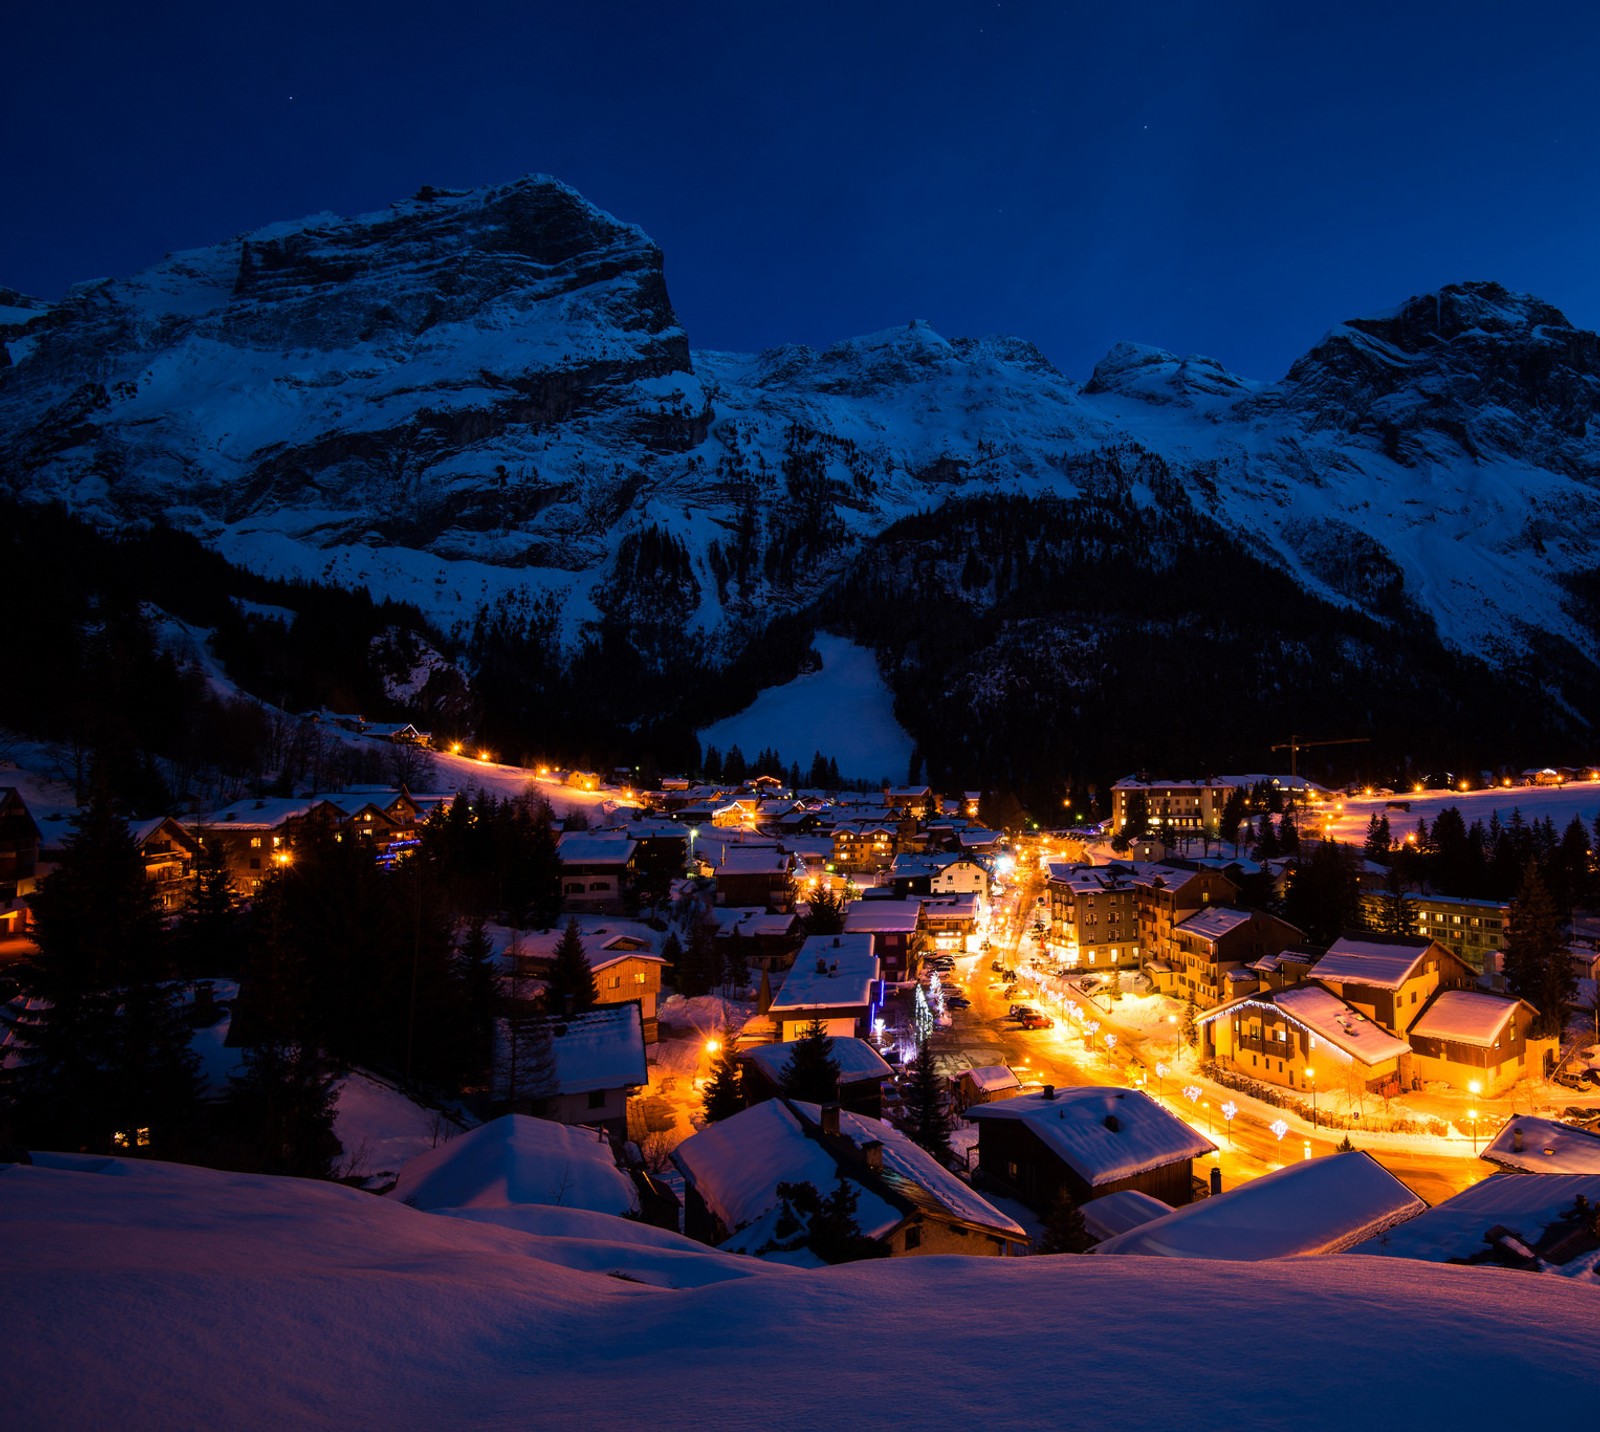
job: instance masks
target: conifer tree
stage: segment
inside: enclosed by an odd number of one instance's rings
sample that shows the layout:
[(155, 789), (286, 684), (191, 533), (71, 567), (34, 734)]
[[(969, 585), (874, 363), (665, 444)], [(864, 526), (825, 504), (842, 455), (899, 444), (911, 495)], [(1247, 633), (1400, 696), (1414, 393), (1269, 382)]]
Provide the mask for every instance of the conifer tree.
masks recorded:
[(492, 1068), (498, 983), (493, 957), (493, 949), (482, 916), (469, 919), (456, 956), (458, 974), (462, 989), (466, 1044), (468, 1052), (465, 1062), (473, 1083), (487, 1085)]
[(1241, 827), (1244, 822), (1246, 811), (1245, 801), (1243, 793), (1237, 786), (1230, 790), (1222, 810), (1218, 824), (1218, 834), (1222, 840), (1234, 845), (1237, 853)]
[(1410, 935), (1414, 933), (1414, 911), (1406, 894), (1401, 871), (1397, 865), (1389, 870), (1385, 883), (1385, 894), (1378, 926), (1380, 932), (1393, 935)]
[(833, 1054), (833, 1039), (819, 1019), (814, 1019), (807, 1025), (800, 1038), (792, 1043), (790, 1055), (780, 1074), (783, 1093), (789, 1098), (806, 1102), (821, 1104), (836, 1101), (841, 1070)]
[(946, 1085), (935, 1064), (931, 1041), (925, 1039), (919, 1042), (916, 1058), (912, 1066), (912, 1078), (906, 1093), (906, 1131), (913, 1140), (941, 1163), (948, 1162), (951, 1155), (950, 1141), (951, 1119), (946, 1098)]
[(581, 1013), (593, 1008), (598, 1001), (598, 993), (577, 920), (574, 916), (569, 921), (555, 949), (548, 980), (549, 990), (549, 1008), (553, 1014)]
[(1531, 1030), (1535, 1037), (1560, 1036), (1565, 1022), (1566, 1007), (1576, 993), (1575, 977), (1562, 935), (1561, 919), (1534, 862), (1528, 862), (1521, 889), (1509, 908), (1504, 955), (1504, 968), (1509, 991), (1531, 1004), (1538, 1013)]
[(14, 1025), (15, 1056), (3, 1078), (19, 1137), (36, 1147), (110, 1151), (112, 1131), (150, 1129), (147, 1151), (170, 1156), (188, 1136), (198, 1096), (197, 1062), (189, 1047), (189, 1031), (170, 981), (169, 954), (160, 912), (138, 848), (113, 805), (109, 787), (96, 770), (91, 775), (88, 801), (64, 845), (62, 860), (32, 896), (37, 952), (20, 970), (24, 990), (42, 1002)]
[(1199, 1037), (1196, 1004), (1192, 990), (1186, 996), (1180, 1031), (1183, 1043), (1192, 1049), (1198, 1047)]
[(721, 981), (725, 994), (730, 997), (741, 998), (746, 991), (750, 981), (750, 972), (746, 950), (749, 940), (736, 927), (723, 942)]
[(239, 973), (245, 924), (240, 899), (232, 879), (220, 841), (209, 838), (203, 845), (193, 876), (190, 898), (180, 914), (174, 933), (175, 957), (178, 970), (187, 977), (198, 978)]
[(811, 896), (804, 922), (807, 934), (816, 935), (839, 934), (844, 930), (847, 901), (841, 892), (831, 889), (819, 889)]
[(1084, 1254), (1094, 1243), (1087, 1231), (1083, 1214), (1068, 1188), (1063, 1184), (1052, 1202), (1044, 1223), (1041, 1240), (1035, 1251), (1041, 1255)]
[(1390, 850), (1392, 843), (1392, 835), (1387, 818), (1375, 812), (1370, 816), (1363, 847), (1363, 855), (1368, 859), (1378, 863), (1388, 864), (1390, 858)]
[(742, 1111), (744, 1107), (741, 1070), (729, 1047), (729, 1042), (725, 1032), (722, 1041), (721, 1051), (714, 1064), (712, 1077), (706, 1086), (702, 1106), (707, 1122), (718, 1122)]
[(682, 948), (676, 963), (675, 982), (678, 992), (687, 998), (699, 997), (710, 992), (720, 976), (721, 957), (715, 946), (715, 922), (699, 905), (692, 905), (687, 943)]

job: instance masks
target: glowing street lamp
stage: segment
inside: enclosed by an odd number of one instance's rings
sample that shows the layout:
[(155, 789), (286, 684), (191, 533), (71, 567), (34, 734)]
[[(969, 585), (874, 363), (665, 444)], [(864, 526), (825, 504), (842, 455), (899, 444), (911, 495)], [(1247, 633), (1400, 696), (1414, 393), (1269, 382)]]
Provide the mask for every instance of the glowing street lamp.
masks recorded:
[(1288, 1131), (1288, 1125), (1283, 1119), (1279, 1118), (1273, 1121), (1269, 1126), (1270, 1131), (1273, 1132), (1280, 1144)]
[(1167, 1065), (1163, 1062), (1158, 1062), (1154, 1068), (1158, 1078), (1158, 1092), (1164, 1098), (1164, 1080), (1170, 1071)]
[(1238, 1112), (1238, 1107), (1234, 1101), (1228, 1100), (1222, 1104), (1221, 1111), (1225, 1119), (1225, 1124), (1229, 1144), (1231, 1148), (1231, 1125)]
[(1478, 1144), (1476, 1127), (1477, 1113), (1475, 1108), (1469, 1108), (1468, 1113), (1468, 1118), (1470, 1122), (1474, 1152), (1476, 1156), (1478, 1149)]

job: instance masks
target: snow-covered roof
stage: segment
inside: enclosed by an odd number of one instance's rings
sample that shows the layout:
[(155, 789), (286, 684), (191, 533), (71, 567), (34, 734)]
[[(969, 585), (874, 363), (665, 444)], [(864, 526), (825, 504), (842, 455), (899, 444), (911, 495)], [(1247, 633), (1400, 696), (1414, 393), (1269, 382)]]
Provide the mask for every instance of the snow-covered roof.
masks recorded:
[[(833, 1038), (832, 1056), (839, 1068), (841, 1082), (847, 1083), (865, 1079), (893, 1077), (893, 1069), (868, 1042), (858, 1039), (839, 1036)], [(754, 1046), (742, 1052), (739, 1058), (757, 1065), (776, 1083), (781, 1081), (783, 1071), (794, 1051), (793, 1041)]]
[(648, 1080), (640, 1005), (634, 1001), (599, 1006), (579, 1014), (546, 1021), (552, 1033), (551, 1044), (561, 1093), (570, 1094), (645, 1085)]
[(618, 1168), (608, 1139), (594, 1131), (511, 1113), (457, 1137), (405, 1163), (390, 1196), (417, 1208), (432, 1211), (447, 1208), (491, 1208), (525, 1204), (548, 1204), (620, 1215), (637, 1212), (639, 1205), (633, 1181)]
[(770, 913), (761, 907), (739, 907), (719, 906), (712, 910), (720, 934), (730, 935), (736, 931), (745, 936), (767, 936), (779, 937), (792, 933), (798, 916), (791, 912)]
[(1104, 1241), (1143, 1225), (1172, 1212), (1171, 1205), (1139, 1189), (1121, 1189), (1085, 1202), (1081, 1208), (1086, 1231), (1096, 1242)]
[(1312, 969), (1314, 978), (1398, 990), (1411, 976), (1433, 942), (1426, 939), (1366, 936), (1362, 937), (1342, 937), (1335, 941)]
[(1468, 1259), (1488, 1248), (1485, 1235), (1495, 1228), (1505, 1228), (1527, 1246), (1537, 1243), (1544, 1230), (1571, 1210), (1580, 1195), (1592, 1206), (1600, 1205), (1600, 1175), (1551, 1173), (1537, 1177), (1507, 1172), (1484, 1179), (1401, 1225), (1348, 1249), (1351, 1253), (1441, 1262)]
[[(771, 1099), (706, 1127), (677, 1145), (670, 1157), (712, 1212), (731, 1231), (756, 1221), (776, 1206), (778, 1182), (809, 1182), (824, 1194), (834, 1188), (840, 1171), (833, 1155), (813, 1137), (783, 1099)], [(858, 1190), (856, 1221), (864, 1236), (880, 1237), (902, 1222), (903, 1211), (853, 1180)]]
[(778, 1011), (864, 1005), (870, 1003), (872, 983), (879, 977), (878, 961), (874, 954), (872, 934), (847, 934), (836, 935), (812, 935), (803, 943), (771, 1007)]
[(790, 868), (793, 859), (787, 852), (773, 847), (730, 846), (724, 848), (714, 870), (718, 876), (784, 875)]
[(1410, 1028), (1410, 1034), (1490, 1049), (1495, 1044), (1521, 1001), (1482, 991), (1459, 989), (1448, 989), (1437, 992)]
[(1341, 1252), (1424, 1211), (1426, 1204), (1368, 1154), (1352, 1151), (1311, 1160), (1294, 1162), (1225, 1193), (1194, 1202), (1098, 1245), (1094, 1253), (1249, 1261)]
[(918, 900), (905, 901), (867, 900), (854, 901), (845, 913), (845, 930), (850, 933), (913, 933), (917, 928), (922, 916), (922, 903)]
[(990, 1093), (1021, 1087), (1021, 1082), (1016, 1072), (1003, 1064), (970, 1068), (962, 1073), (961, 1077), (969, 1082), (978, 1090)]
[(1227, 907), (1212, 906), (1201, 910), (1176, 925), (1177, 932), (1191, 934), (1209, 941), (1215, 941), (1233, 930), (1251, 922), (1251, 912)]
[(1315, 984), (1304, 984), (1262, 995), (1263, 999), (1276, 1005), (1313, 1033), (1370, 1066), (1409, 1053), (1409, 1043), (1393, 1035), (1327, 989)]
[(1025, 1121), (1037, 1137), (1092, 1187), (1124, 1179), (1182, 1160), (1200, 1157), (1215, 1151), (1215, 1145), (1169, 1113), (1142, 1091), (1096, 1086), (1056, 1089), (1051, 1097), (1042, 1093), (972, 1106), (963, 1116), (969, 1120), (1011, 1119)]
[(1483, 1159), (1506, 1168), (1530, 1173), (1600, 1175), (1600, 1134), (1555, 1121), (1528, 1115), (1519, 1115), (1511, 1118), (1481, 1153)]
[(636, 848), (636, 841), (623, 833), (610, 831), (568, 831), (561, 834), (558, 843), (560, 859), (565, 864), (623, 865), (632, 857)]

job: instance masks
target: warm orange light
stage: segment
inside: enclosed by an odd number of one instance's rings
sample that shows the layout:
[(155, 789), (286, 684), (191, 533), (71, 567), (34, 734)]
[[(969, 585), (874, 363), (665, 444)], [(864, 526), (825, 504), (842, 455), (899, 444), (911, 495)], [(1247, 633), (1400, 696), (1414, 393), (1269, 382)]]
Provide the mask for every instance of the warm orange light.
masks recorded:
[(491, 757), (491, 753), (487, 749), (479, 751), (478, 759), (483, 762), (488, 762)]
[(455, 742), (451, 744), (450, 750), (452, 754), (460, 754), (462, 747), (460, 742)]
[(721, 1041), (715, 1037), (706, 1039), (705, 1048), (708, 1053), (715, 1054), (722, 1048)]

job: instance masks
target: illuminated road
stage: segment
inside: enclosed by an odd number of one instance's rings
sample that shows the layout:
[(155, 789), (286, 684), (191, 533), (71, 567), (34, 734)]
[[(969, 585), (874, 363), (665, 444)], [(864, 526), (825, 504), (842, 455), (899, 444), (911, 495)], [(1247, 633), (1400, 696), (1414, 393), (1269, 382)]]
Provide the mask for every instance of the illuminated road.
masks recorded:
[[(1089, 1049), (1080, 1031), (1062, 1018), (1058, 1006), (1024, 979), (1009, 1000), (990, 963), (1000, 952), (1013, 968), (1029, 953), (1027, 931), (1043, 881), (1020, 881), (995, 908), (991, 952), (958, 958), (953, 980), (973, 1003), (971, 1009), (954, 1011), (953, 1025), (935, 1034), (935, 1049), (953, 1065), (1009, 1064), (1026, 1084), (1136, 1086), (1144, 1072), (1133, 1056), (1142, 1052), (1150, 1068), (1176, 1048), (1176, 1042), (1124, 1030), (1112, 1057), (1105, 1052), (1105, 1035), (1116, 1028), (1115, 1012), (1095, 1011), (1102, 1028)], [(1216, 1142), (1224, 1189), (1262, 1175), (1293, 1160), (1333, 1153), (1344, 1132), (1314, 1132), (1294, 1120), (1281, 1141), (1269, 1125), (1275, 1120), (1242, 1109), (1230, 1127), (1219, 1106), (1227, 1097), (1208, 1091), (1194, 1104), (1182, 1095), (1183, 1078), (1158, 1079), (1151, 1072), (1142, 1087), (1178, 1117)], [(1452, 1154), (1430, 1155), (1404, 1148), (1391, 1150), (1380, 1147), (1368, 1148), (1374, 1157), (1428, 1203), (1436, 1203), (1490, 1175), (1494, 1169), (1477, 1158)], [(1010, 1001), (1029, 1004), (1056, 1022), (1050, 1030), (1024, 1031), (1006, 1017)], [(1200, 1162), (1195, 1173), (1207, 1177), (1210, 1161)]]

